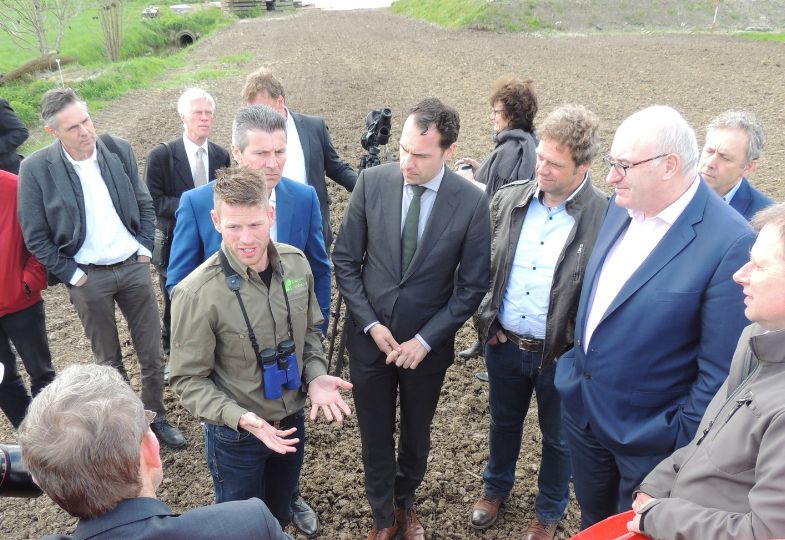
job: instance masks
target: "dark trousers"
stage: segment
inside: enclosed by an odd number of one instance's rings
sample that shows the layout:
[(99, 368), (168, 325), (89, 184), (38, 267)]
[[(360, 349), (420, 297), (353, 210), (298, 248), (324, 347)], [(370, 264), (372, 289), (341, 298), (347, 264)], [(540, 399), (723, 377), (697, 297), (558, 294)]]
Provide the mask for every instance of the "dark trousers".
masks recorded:
[[(379, 529), (392, 526), (395, 521), (394, 506), (405, 508), (413, 507), (416, 492), (424, 477), (430, 448), (430, 429), (447, 369), (432, 373), (400, 368), (385, 364), (385, 357), (381, 353), (373, 360), (351, 358), (350, 369), (355, 407), (361, 435), (366, 494), (372, 510), (375, 528)], [(397, 460), (395, 454), (395, 438), (396, 398), (400, 392), (400, 432)]]
[(294, 453), (280, 454), (273, 451), (248, 431), (238, 431), (222, 425), (204, 424), (205, 450), (208, 467), (213, 480), (216, 503), (246, 499), (256, 497), (262, 499), (283, 528), (291, 521), (291, 506), (292, 495), (298, 483), (304, 456), (305, 435), (303, 414), (301, 410), (288, 421), (282, 423), (280, 429), (284, 430), (295, 426), (298, 430), (289, 438), (300, 438)]
[(33, 398), (55, 378), (48, 342), (45, 323), (45, 314), (43, 300), (25, 309), (0, 317), (0, 361), (4, 368), (5, 374), (0, 386), (0, 407), (15, 429), (21, 424), (31, 400), (17, 369), (16, 359), (11, 347), (11, 342), (16, 349), (31, 380), (31, 390)]
[(536, 394), (539, 425), (542, 436), (542, 446), (538, 482), (538, 491), (535, 501), (536, 516), (542, 523), (556, 523), (561, 519), (569, 502), (570, 458), (561, 424), (561, 400), (554, 385), (555, 363), (550, 364), (541, 370), (542, 354), (524, 351), (511, 342), (486, 346), (485, 358), (489, 377), (489, 398), (490, 418), (489, 441), (489, 461), (483, 474), (485, 494), (491, 497), (506, 499), (513, 487), (516, 467), (521, 445), (524, 423), (533, 393)]
[(115, 267), (89, 269), (86, 283), (80, 287), (69, 287), (70, 299), (76, 310), (90, 343), (95, 362), (116, 368), (127, 381), (128, 377), (122, 361), (122, 354), (115, 317), (115, 304), (119, 307), (128, 324), (130, 335), (137, 354), (141, 376), (141, 399), (146, 409), (156, 412), (159, 418), (163, 418), (166, 412), (163, 400), (163, 374), (160, 325), (158, 307), (153, 288), (149, 264), (138, 262), (133, 258), (123, 264)]
[(168, 356), (170, 352), (171, 312), (171, 299), (167, 291), (166, 286), (167, 275), (166, 274), (166, 267), (156, 267), (158, 274), (158, 281), (160, 290), (162, 294), (164, 310), (163, 311), (161, 333), (161, 337), (164, 354)]
[(630, 510), (633, 501), (632, 493), (650, 471), (671, 453), (639, 456), (626, 454), (609, 449), (596, 438), (590, 427), (585, 429), (577, 425), (567, 412), (564, 412), (562, 421), (570, 452), (573, 474), (573, 483), (577, 499), (581, 509), (581, 529), (585, 529), (612, 515)]

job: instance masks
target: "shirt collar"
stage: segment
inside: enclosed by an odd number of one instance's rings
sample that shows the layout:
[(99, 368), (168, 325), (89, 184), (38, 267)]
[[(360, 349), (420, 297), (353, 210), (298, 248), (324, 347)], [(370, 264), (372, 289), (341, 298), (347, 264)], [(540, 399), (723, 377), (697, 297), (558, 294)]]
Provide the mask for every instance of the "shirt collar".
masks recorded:
[[(700, 184), (700, 176), (696, 174), (696, 177), (687, 190), (681, 196), (655, 216), (648, 218), (652, 220), (656, 219), (661, 221), (670, 226), (676, 221), (693, 198)], [(646, 220), (643, 212), (628, 210), (630, 217), (635, 220), (642, 223)]]
[(62, 152), (70, 163), (76, 168), (97, 161), (97, 144), (94, 148), (92, 154), (86, 160), (78, 161), (72, 158), (72, 157), (65, 149), (61, 143), (61, 148)]
[(186, 154), (189, 156), (194, 156), (199, 148), (203, 148), (207, 153), (207, 140), (205, 140), (204, 144), (200, 146), (191, 141), (184, 133), (182, 137), (185, 148)]
[[(589, 174), (587, 170), (580, 185), (560, 204), (553, 208), (553, 210), (560, 208), (565, 207), (568, 202), (575, 198), (577, 194), (581, 191), (588, 181)], [(540, 191), (539, 183), (535, 189), (534, 196), (537, 198), (538, 202), (544, 206), (543, 200), (544, 192)]]
[(744, 178), (742, 178), (722, 197), (723, 201), (729, 204), (740, 187), (742, 182), (743, 182)]

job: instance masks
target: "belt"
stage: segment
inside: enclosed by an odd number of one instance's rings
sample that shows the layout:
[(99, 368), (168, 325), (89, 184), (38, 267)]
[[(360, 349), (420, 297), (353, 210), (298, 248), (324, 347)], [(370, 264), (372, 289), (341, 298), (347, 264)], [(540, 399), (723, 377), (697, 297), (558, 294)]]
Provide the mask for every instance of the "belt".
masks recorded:
[(507, 330), (503, 330), (508, 340), (517, 345), (519, 349), (529, 352), (538, 353), (542, 353), (544, 349), (544, 340), (520, 336)]
[(282, 426), (288, 426), (294, 422), (298, 413), (294, 413), (290, 415), (279, 420), (264, 420), (269, 424), (278, 430), (282, 429)]
[(131, 261), (135, 261), (138, 255), (134, 254), (124, 260), (116, 263), (114, 263), (105, 265), (101, 264), (84, 264), (78, 265), (83, 269), (104, 269), (118, 267), (123, 265)]

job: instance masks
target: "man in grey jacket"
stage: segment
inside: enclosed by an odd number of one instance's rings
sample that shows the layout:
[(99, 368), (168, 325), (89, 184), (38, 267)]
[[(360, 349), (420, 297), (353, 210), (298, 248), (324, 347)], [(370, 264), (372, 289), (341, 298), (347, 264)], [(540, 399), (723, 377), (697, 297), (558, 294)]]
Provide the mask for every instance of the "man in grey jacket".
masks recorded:
[(115, 318), (115, 304), (119, 306), (126, 319), (140, 366), (142, 391), (141, 398), (146, 408), (157, 413), (151, 429), (167, 445), (180, 448), (186, 444), (181, 432), (167, 422), (163, 396), (163, 378), (161, 336), (157, 303), (153, 290), (149, 264), (153, 245), (154, 213), (151, 197), (144, 184), (140, 181), (133, 151), (127, 141), (109, 136), (97, 137), (85, 102), (70, 88), (49, 90), (43, 98), (41, 112), (46, 131), (58, 140), (29, 156), (21, 166), (19, 186), (19, 218), (25, 242), (29, 250), (47, 269), (50, 275), (65, 283), (90, 343), (96, 363), (114, 367), (128, 380), (122, 361), (122, 353)]
[(692, 442), (661, 462), (643, 481), (636, 491), (633, 506), (636, 514), (627, 529), (658, 539), (699, 538), (753, 540), (785, 537), (785, 461), (781, 458), (785, 443), (785, 326), (785, 203), (762, 210), (751, 222), (760, 233), (750, 253), (750, 261), (734, 274), (733, 279), (744, 289), (746, 317), (755, 323), (744, 329), (733, 358), (729, 375), (709, 405)]
[(490, 408), (489, 461), (483, 475), (484, 493), (472, 508), (470, 524), (475, 529), (486, 529), (496, 521), (500, 506), (512, 490), (523, 429), (532, 394), (536, 392), (540, 430), (543, 436), (542, 454), (535, 507), (536, 514), (524, 536), (525, 540), (551, 540), (569, 501), (570, 458), (561, 429), (561, 403), (554, 385), (555, 364), (558, 357), (572, 346), (576, 310), (586, 261), (595, 241), (608, 199), (592, 185), (588, 170), (598, 151), (598, 117), (582, 106), (565, 105), (553, 111), (540, 126), (535, 179), (510, 183), (498, 190), (491, 204), (492, 231), (491, 286), (480, 307), (478, 328), (481, 339), (486, 342), (486, 360), (490, 386)]

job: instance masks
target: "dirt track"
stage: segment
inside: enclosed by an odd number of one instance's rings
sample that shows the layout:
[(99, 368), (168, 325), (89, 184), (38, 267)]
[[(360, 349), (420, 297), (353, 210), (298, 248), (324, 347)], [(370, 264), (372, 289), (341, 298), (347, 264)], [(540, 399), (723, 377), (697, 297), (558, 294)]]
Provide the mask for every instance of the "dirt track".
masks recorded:
[[(205, 67), (235, 68), (239, 74), (201, 83), (218, 101), (215, 141), (228, 146), (232, 112), (240, 104), (239, 91), (245, 74), (262, 63), (271, 66), (285, 84), (290, 109), (326, 117), (339, 153), (355, 166), (363, 152), (359, 143), (367, 110), (384, 105), (394, 109), (392, 149), (396, 149), (404, 110), (426, 95), (435, 95), (458, 108), (463, 118), (458, 154), (482, 159), (492, 148), (487, 92), (495, 77), (511, 71), (536, 81), (542, 117), (563, 102), (580, 102), (595, 111), (603, 121), (602, 152), (607, 152), (615, 128), (626, 115), (650, 103), (668, 103), (680, 109), (703, 137), (702, 125), (727, 108), (753, 109), (769, 128), (769, 143), (752, 182), (779, 200), (785, 196), (785, 185), (780, 177), (785, 164), (785, 106), (781, 95), (785, 84), (785, 45), (745, 41), (721, 36), (662, 34), (575, 35), (554, 37), (496, 34), (447, 30), (391, 15), (385, 10), (334, 12), (306, 10), (278, 17), (243, 21), (194, 46), (186, 72)], [(449, 371), (433, 430), (433, 446), (428, 475), (419, 492), (419, 514), (431, 538), (501, 538), (521, 535), (533, 513), (540, 436), (533, 425), (527, 430), (518, 470), (518, 482), (501, 520), (487, 533), (476, 533), (467, 526), (469, 506), (481, 492), (481, 475), (487, 455), (487, 387), (472, 376), (482, 365), (476, 360), (457, 364)], [(364, 497), (357, 425), (351, 418), (343, 427), (320, 425), (310, 427), (301, 487), (304, 494), (321, 515), (324, 539), (353, 539), (364, 537), (371, 525), (370, 512)], [(130, 139), (141, 163), (152, 144), (177, 137), (181, 129), (174, 109), (179, 89), (136, 92), (93, 116), (98, 129)], [(200, 426), (167, 392), (170, 419), (179, 423), (191, 443), (187, 451), (165, 451), (165, 481), (158, 495), (179, 512), (212, 501), (212, 486), (203, 458)], [(71, 532), (74, 522), (44, 497), (33, 501), (0, 499), (0, 538), (36, 538), (48, 532)], [(57, 367), (90, 360), (89, 346), (61, 285), (45, 294), (51, 345)], [(573, 502), (558, 534), (564, 539), (577, 530), (577, 507)], [(347, 198), (344, 191), (333, 190), (333, 222), (336, 229)], [(256, 57), (246, 64), (225, 66), (222, 57), (252, 50)], [(133, 350), (129, 343), (124, 346), (130, 372), (138, 377)], [(0, 420), (0, 441), (14, 439), (4, 416)], [(473, 336), (466, 326), (458, 336), (458, 348), (468, 345)], [(598, 161), (592, 169), (598, 186), (603, 183), (604, 173)]]

